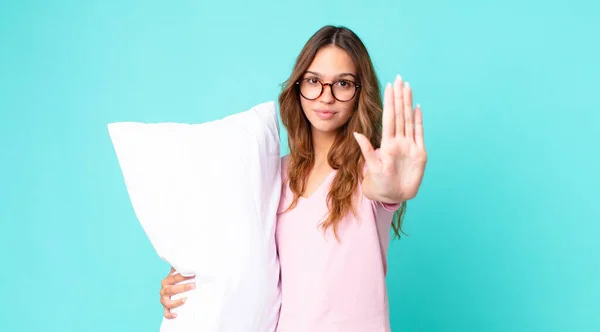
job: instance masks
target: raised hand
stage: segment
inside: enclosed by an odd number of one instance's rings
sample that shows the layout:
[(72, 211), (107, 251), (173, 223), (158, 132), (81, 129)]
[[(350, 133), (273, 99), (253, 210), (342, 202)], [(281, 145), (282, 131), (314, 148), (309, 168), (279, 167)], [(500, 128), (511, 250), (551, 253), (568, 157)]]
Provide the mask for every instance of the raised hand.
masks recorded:
[(390, 202), (402, 202), (415, 197), (422, 181), (427, 161), (427, 154), (424, 143), (422, 116), (422, 112), (419, 104), (413, 111), (412, 91), (407, 81), (403, 83), (401, 77), (397, 76), (392, 86), (389, 82), (385, 88), (382, 124), (382, 140), (378, 155), (369, 141), (363, 134), (355, 133), (355, 137), (365, 159), (368, 170), (363, 187), (363, 191), (370, 194), (380, 200)]

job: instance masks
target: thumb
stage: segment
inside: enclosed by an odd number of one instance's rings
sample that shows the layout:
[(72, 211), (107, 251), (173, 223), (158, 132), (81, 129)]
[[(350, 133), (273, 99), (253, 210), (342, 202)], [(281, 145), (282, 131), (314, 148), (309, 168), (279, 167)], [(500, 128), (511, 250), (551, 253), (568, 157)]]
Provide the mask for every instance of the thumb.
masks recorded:
[(354, 132), (354, 136), (358, 144), (365, 159), (368, 170), (374, 171), (377, 169), (378, 163), (378, 159), (376, 153), (373, 148), (369, 140), (362, 134)]

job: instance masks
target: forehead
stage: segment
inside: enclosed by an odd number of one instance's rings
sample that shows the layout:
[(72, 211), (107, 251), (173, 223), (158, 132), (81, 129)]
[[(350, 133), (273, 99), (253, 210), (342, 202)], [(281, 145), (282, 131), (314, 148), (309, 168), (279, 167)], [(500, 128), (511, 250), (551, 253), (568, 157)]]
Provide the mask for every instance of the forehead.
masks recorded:
[(322, 48), (317, 52), (313, 61), (307, 70), (318, 73), (325, 77), (335, 77), (342, 73), (350, 73), (356, 75), (356, 67), (350, 55), (344, 50), (334, 45), (330, 45)]

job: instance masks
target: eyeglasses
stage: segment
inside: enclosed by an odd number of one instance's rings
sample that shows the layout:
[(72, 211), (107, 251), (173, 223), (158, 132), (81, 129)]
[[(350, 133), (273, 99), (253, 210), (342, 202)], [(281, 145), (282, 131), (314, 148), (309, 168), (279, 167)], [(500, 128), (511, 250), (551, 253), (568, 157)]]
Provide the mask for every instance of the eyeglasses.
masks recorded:
[(322, 95), (325, 86), (330, 86), (333, 97), (340, 102), (345, 102), (349, 101), (353, 98), (360, 87), (360, 85), (348, 80), (338, 80), (331, 83), (323, 83), (319, 80), (315, 78), (307, 78), (297, 81), (296, 83), (299, 87), (300, 94), (306, 99), (310, 100), (314, 100), (318, 98)]

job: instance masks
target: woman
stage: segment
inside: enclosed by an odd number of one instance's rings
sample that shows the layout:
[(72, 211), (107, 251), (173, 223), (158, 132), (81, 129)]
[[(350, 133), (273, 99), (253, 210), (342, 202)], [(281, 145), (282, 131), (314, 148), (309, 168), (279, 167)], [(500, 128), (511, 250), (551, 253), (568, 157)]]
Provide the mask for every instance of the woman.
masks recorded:
[[(427, 160), (423, 137), (422, 115), (419, 105), (413, 110), (411, 88), (399, 76), (385, 88), (383, 106), (377, 78), (367, 50), (359, 38), (349, 28), (325, 26), (312, 36), (299, 55), (294, 69), (279, 98), (282, 121), (287, 130), (290, 154), (282, 159), (283, 186), (276, 231), (277, 246), (281, 269), (281, 309), (277, 331), (321, 331), (370, 332), (390, 330), (388, 302), (385, 278), (387, 267), (386, 259), (391, 227), (398, 237), (401, 230), (401, 222), (407, 201), (415, 197), (421, 184)], [(169, 275), (162, 282), (161, 299), (167, 318), (175, 318), (169, 310), (183, 304), (183, 300), (171, 301), (169, 296), (189, 290), (194, 284), (175, 284), (190, 278)]]

